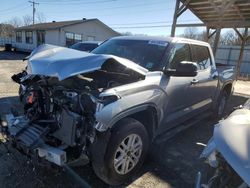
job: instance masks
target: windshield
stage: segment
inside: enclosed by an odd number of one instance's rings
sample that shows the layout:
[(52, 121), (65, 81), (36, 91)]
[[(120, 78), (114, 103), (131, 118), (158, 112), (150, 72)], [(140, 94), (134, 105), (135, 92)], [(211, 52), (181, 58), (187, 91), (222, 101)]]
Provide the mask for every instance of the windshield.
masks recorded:
[(140, 40), (134, 40), (116, 39), (112, 39), (107, 41), (92, 51), (92, 53), (97, 54), (107, 54), (114, 55), (128, 59), (132, 61), (149, 70), (158, 70), (162, 67), (161, 63), (166, 47), (168, 43), (165, 41)]

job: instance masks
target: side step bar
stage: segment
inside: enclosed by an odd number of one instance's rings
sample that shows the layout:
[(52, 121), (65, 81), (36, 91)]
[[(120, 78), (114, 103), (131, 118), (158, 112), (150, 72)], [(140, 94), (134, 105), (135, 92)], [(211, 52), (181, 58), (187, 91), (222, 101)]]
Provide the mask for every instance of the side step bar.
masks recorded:
[(181, 124), (183, 125), (179, 125), (175, 128), (174, 128), (162, 133), (156, 137), (154, 142), (157, 144), (164, 142), (175, 136), (175, 135), (188, 128), (196, 124), (202, 120), (204, 120), (204, 119), (209, 117), (213, 113), (209, 112), (206, 112), (208, 113), (205, 113), (198, 118), (194, 118), (183, 123)]

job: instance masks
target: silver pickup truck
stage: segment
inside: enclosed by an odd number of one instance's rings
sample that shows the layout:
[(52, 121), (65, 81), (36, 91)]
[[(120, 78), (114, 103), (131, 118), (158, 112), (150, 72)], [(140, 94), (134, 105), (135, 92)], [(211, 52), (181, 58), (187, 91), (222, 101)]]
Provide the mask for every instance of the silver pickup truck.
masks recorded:
[(158, 136), (176, 129), (185, 128), (185, 123), (206, 115), (222, 116), (228, 98), (233, 91), (234, 79), (234, 71), (233, 67), (220, 66), (216, 68), (213, 54), (209, 44), (204, 42), (179, 38), (139, 37), (116, 37), (106, 41), (90, 53), (49, 45), (43, 45), (34, 50), (28, 58), (27, 70), (12, 77), (12, 79), (21, 85), (20, 98), (24, 104), (24, 115), (10, 118), (6, 125), (1, 126), (3, 137), (17, 149), (28, 155), (37, 155), (40, 159), (45, 159), (60, 166), (78, 163), (84, 159), (90, 160), (97, 175), (108, 184), (117, 185), (127, 181), (142, 165), (150, 145)]

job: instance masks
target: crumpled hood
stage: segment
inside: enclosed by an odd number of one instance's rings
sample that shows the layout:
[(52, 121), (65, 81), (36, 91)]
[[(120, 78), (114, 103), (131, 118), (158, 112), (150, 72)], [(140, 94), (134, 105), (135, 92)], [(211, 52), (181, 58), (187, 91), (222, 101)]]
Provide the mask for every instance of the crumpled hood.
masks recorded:
[(108, 61), (112, 60), (112, 63), (119, 63), (132, 70), (142, 75), (146, 75), (148, 70), (129, 60), (115, 56), (111, 55), (92, 54), (90, 53), (75, 50), (63, 47), (60, 47), (52, 45), (45, 44), (36, 48), (31, 54), (28, 58), (28, 63), (27, 72), (30, 74), (34, 74), (47, 76), (56, 77), (60, 80), (63, 80), (69, 77), (101, 69), (103, 64), (104, 64)]
[(214, 141), (216, 145), (217, 150), (221, 153), (226, 160), (248, 185), (250, 185), (250, 110), (245, 108), (234, 111), (226, 120), (225, 120), (216, 125), (214, 131)]

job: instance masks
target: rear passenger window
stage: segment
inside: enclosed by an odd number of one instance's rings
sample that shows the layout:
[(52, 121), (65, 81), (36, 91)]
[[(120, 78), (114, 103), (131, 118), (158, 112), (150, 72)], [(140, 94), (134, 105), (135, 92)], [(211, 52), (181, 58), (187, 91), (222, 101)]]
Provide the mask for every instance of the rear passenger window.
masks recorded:
[(190, 50), (190, 48), (188, 44), (184, 44), (179, 43), (175, 44), (175, 46), (172, 50), (170, 54), (171, 54), (171, 56), (169, 60), (169, 68), (172, 69), (176, 69), (179, 63), (183, 61), (191, 61)]
[(198, 69), (200, 70), (204, 70), (210, 67), (211, 65), (211, 59), (210, 55), (209, 50), (206, 46), (192, 45), (191, 44), (192, 56), (193, 62), (196, 62), (198, 65)]

